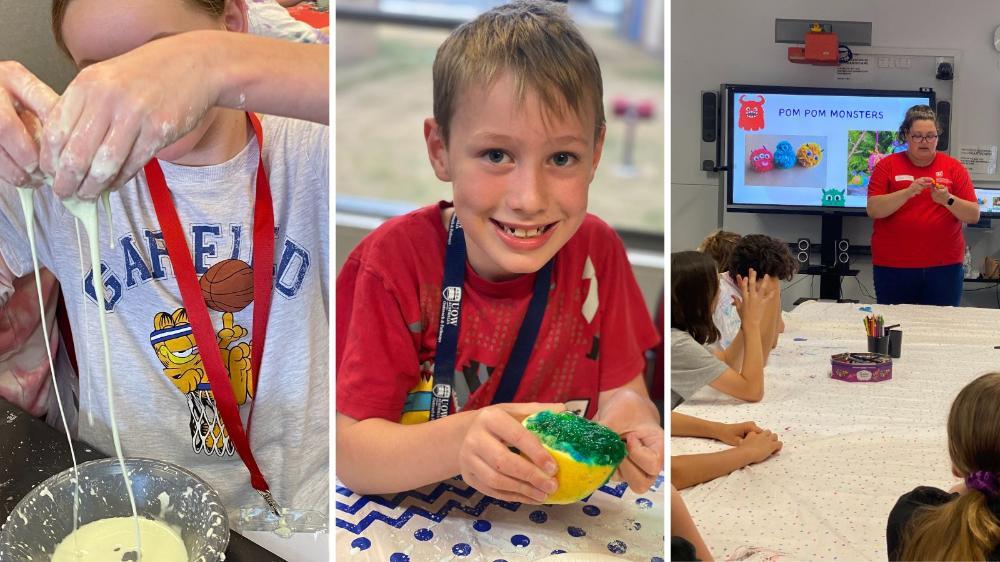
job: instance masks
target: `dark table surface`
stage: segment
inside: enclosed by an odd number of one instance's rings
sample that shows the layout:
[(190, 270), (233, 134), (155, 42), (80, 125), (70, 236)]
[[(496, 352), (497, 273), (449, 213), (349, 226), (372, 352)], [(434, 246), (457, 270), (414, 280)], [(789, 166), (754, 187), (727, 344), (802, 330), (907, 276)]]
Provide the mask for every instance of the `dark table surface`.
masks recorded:
[[(72, 461), (64, 434), (26, 413), (0, 397), (0, 523), (4, 522), (20, 500), (36, 486), (48, 478), (72, 466)], [(282, 558), (264, 549), (241, 535), (231, 531), (225, 558), (227, 562), (286, 562)], [(78, 463), (110, 457), (110, 456), (83, 442), (73, 441)]]

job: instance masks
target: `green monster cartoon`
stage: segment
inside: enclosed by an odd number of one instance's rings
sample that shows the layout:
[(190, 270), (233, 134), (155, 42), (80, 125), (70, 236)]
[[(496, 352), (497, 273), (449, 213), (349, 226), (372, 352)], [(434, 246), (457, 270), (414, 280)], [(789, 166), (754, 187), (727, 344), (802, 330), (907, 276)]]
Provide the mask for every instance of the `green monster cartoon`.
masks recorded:
[(845, 191), (844, 189), (839, 190), (831, 188), (830, 190), (822, 189), (823, 196), (821, 200), (824, 207), (830, 206), (835, 207), (844, 207), (846, 202)]

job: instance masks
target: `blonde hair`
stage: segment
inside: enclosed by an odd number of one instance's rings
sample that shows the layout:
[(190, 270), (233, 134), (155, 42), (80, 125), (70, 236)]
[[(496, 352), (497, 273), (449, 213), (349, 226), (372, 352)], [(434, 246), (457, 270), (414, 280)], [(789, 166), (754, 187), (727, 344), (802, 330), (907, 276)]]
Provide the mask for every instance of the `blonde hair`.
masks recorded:
[(706, 253), (715, 260), (719, 272), (727, 271), (729, 267), (729, 262), (737, 243), (741, 240), (742, 236), (736, 233), (722, 230), (715, 231), (706, 237), (697, 248), (700, 252)]
[[(954, 500), (939, 506), (922, 508), (916, 513), (907, 529), (903, 531), (901, 560), (984, 560), (1000, 542), (1000, 524), (989, 505), (987, 497), (981, 491), (969, 490)], [(955, 469), (960, 475), (968, 475), (976, 471), (1000, 472), (1000, 373), (990, 373), (981, 376), (963, 388), (952, 403), (947, 426), (950, 458)]]
[(444, 141), (448, 141), (449, 128), (459, 94), (470, 85), (490, 86), (504, 73), (509, 72), (514, 79), (517, 100), (522, 102), (529, 88), (539, 96), (544, 107), (560, 116), (567, 107), (580, 116), (588, 106), (594, 111), (596, 139), (604, 125), (603, 90), (600, 67), (594, 53), (560, 4), (544, 1), (516, 1), (492, 9), (456, 29), (439, 47), (433, 66), (434, 116)]
[[(62, 28), (66, 10), (72, 0), (53, 0), (51, 10), (52, 30), (57, 44), (61, 51), (69, 57), (72, 58), (64, 39)], [(190, 3), (213, 15), (220, 16), (225, 12), (226, 0), (184, 0)]]

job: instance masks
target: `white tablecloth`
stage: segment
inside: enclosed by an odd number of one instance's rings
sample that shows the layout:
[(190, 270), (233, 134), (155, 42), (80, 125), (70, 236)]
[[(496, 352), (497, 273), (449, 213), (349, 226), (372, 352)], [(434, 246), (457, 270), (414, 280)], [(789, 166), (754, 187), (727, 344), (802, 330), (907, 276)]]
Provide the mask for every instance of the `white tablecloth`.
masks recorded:
[[(692, 516), (717, 560), (886, 560), (885, 530), (888, 513), (899, 496), (922, 484), (947, 489), (956, 483), (950, 472), (945, 424), (952, 399), (963, 386), (980, 374), (1000, 369), (1000, 310), (965, 308), (839, 304), (809, 301), (785, 316), (786, 329), (765, 370), (765, 398), (758, 404), (741, 403), (707, 387), (677, 409), (681, 413), (728, 423), (751, 420), (778, 433), (785, 446), (776, 457), (682, 492)], [(862, 317), (873, 311), (884, 316), (887, 325), (902, 323), (902, 358), (894, 359), (892, 380), (875, 383), (849, 383), (831, 379), (830, 356), (837, 353), (867, 351)], [(704, 439), (671, 438), (671, 455), (718, 451), (728, 446)]]
[(336, 559), (354, 562), (507, 562), (536, 561), (559, 552), (567, 554), (558, 557), (568, 562), (581, 558), (579, 553), (602, 553), (624, 561), (664, 562), (664, 480), (662, 475), (646, 494), (636, 494), (623, 483), (610, 482), (582, 501), (567, 505), (541, 506), (499, 501), (482, 495), (457, 478), (409, 492), (386, 496), (361, 496), (338, 484), (336, 492)]

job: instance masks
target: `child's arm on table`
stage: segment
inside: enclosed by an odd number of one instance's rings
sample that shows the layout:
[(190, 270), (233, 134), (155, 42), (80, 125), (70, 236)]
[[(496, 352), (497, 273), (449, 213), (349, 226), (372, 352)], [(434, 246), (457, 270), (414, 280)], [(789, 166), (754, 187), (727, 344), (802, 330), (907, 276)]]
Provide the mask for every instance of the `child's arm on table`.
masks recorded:
[[(365, 494), (392, 493), (416, 488), (461, 474), (465, 482), (487, 495), (504, 500), (539, 504), (556, 488), (554, 461), (537, 438), (520, 424), (524, 418), (540, 410), (564, 411), (563, 404), (524, 403), (520, 404), (499, 404), (476, 410), (456, 413), (438, 420), (412, 425), (402, 425), (378, 417), (359, 421), (337, 413), (336, 442), (338, 460), (337, 477), (355, 492)], [(531, 461), (509, 450), (508, 446), (514, 446), (529, 457)]]
[(594, 419), (615, 431), (626, 441), (627, 455), (618, 468), (619, 475), (638, 493), (642, 493), (649, 489), (663, 468), (664, 464), (663, 430), (660, 424), (659, 412), (648, 396), (643, 377), (638, 375), (626, 384), (612, 390), (604, 391), (599, 394), (599, 407)]
[(781, 449), (782, 445), (775, 433), (764, 431), (759, 433), (751, 432), (734, 447), (721, 452), (673, 456), (671, 460), (671, 483), (679, 490), (726, 475), (738, 469), (764, 460)]
[(709, 549), (702, 538), (685, 504), (676, 487), (671, 486), (671, 536), (678, 536), (684, 538), (694, 546), (696, 553), (696, 557), (703, 562), (712, 562), (713, 558)]
[(671, 436), (684, 437), (700, 437), (714, 439), (730, 445), (735, 445), (750, 433), (764, 431), (752, 421), (733, 424), (728, 424), (706, 420), (676, 412), (671, 412)]
[(730, 367), (709, 385), (726, 394), (745, 401), (756, 402), (762, 400), (764, 392), (763, 369), (763, 356), (761, 330), (761, 324), (773, 292), (768, 285), (769, 276), (765, 275), (761, 282), (757, 283), (756, 272), (750, 269), (748, 278), (740, 278), (740, 284), (743, 295), (742, 301), (736, 305), (741, 318), (741, 326), (745, 347), (743, 355), (742, 369), (738, 372)]

